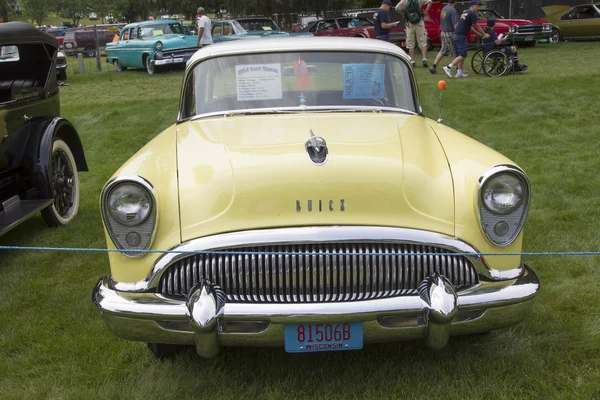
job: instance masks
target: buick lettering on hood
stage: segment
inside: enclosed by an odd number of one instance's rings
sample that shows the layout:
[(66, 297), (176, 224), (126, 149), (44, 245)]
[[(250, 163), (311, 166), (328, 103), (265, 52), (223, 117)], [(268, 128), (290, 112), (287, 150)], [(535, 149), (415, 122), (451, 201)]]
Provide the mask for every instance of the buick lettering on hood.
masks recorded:
[(200, 357), (211, 358), (225, 346), (280, 346), (288, 352), (339, 351), (360, 349), (368, 343), (420, 339), (431, 348), (442, 349), (452, 336), (479, 333), (514, 325), (524, 317), (540, 287), (538, 277), (521, 259), (523, 228), (532, 194), (526, 173), (507, 158), (455, 130), (424, 117), (410, 60), (400, 48), (383, 41), (362, 42), (353, 38), (313, 37), (221, 43), (201, 49), (187, 62), (176, 123), (155, 137), (117, 171), (101, 192), (101, 209), (109, 252), (110, 273), (98, 281), (92, 296), (110, 332), (123, 339), (146, 342), (156, 357), (173, 356), (183, 345), (194, 346)]

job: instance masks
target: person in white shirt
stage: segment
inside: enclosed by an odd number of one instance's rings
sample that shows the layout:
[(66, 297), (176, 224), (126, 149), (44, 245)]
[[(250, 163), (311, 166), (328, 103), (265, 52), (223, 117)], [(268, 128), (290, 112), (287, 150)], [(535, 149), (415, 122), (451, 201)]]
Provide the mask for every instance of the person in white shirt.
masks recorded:
[(202, 6), (197, 9), (198, 20), (197, 24), (198, 30), (198, 40), (197, 47), (203, 47), (207, 45), (213, 44), (211, 32), (211, 23), (210, 18), (206, 15), (205, 10)]

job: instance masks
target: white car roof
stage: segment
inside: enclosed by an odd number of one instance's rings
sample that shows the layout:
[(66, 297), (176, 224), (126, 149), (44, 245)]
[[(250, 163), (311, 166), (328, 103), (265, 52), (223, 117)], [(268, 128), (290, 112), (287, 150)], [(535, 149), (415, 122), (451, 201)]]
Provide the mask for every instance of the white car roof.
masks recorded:
[(188, 65), (193, 63), (198, 60), (207, 58), (237, 54), (244, 54), (266, 52), (314, 51), (337, 51), (360, 52), (375, 52), (391, 54), (403, 58), (409, 63), (410, 59), (406, 53), (399, 47), (386, 41), (374, 39), (338, 37), (329, 37), (301, 36), (299, 37), (275, 38), (257, 38), (253, 40), (234, 40), (215, 44), (207, 46), (196, 52), (192, 58), (188, 61)]

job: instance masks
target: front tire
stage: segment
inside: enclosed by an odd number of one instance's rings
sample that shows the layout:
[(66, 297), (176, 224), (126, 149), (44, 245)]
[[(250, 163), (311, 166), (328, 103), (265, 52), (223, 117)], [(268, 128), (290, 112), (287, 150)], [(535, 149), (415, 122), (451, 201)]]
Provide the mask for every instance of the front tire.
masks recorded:
[(144, 55), (144, 64), (146, 68), (146, 70), (149, 75), (153, 75), (156, 71), (156, 67), (152, 66), (151, 63), (150, 57), (146, 55), (145, 57)]
[(119, 61), (115, 61), (115, 66), (117, 71), (120, 72), (127, 70), (127, 67), (123, 66)]
[(79, 183), (78, 174), (74, 157), (68, 145), (62, 139), (54, 139), (52, 151), (50, 173), (51, 184), (54, 203), (40, 212), (47, 226), (54, 227), (65, 225), (71, 221), (77, 214), (79, 205), (79, 194), (80, 190)]
[(152, 353), (156, 359), (168, 359), (173, 358), (188, 348), (190, 346), (170, 344), (156, 343), (147, 343), (148, 348)]
[(564, 40), (562, 33), (557, 29), (553, 27), (552, 32), (550, 38), (551, 43), (557, 43)]
[(95, 47), (90, 45), (89, 45), (84, 48), (84, 55), (88, 57), (95, 57), (96, 53)]

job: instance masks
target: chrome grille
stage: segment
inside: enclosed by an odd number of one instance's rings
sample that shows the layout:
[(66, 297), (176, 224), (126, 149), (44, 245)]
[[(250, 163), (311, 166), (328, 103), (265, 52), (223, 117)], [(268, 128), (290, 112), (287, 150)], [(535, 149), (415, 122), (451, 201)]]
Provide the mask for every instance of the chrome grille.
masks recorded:
[[(184, 298), (193, 286), (203, 278), (217, 284), (225, 291), (228, 301), (255, 303), (311, 303), (349, 301), (390, 297), (416, 294), (420, 282), (435, 271), (447, 277), (459, 292), (478, 283), (476, 270), (467, 257), (451, 255), (451, 251), (439, 248), (421, 245), (390, 243), (353, 243), (259, 246), (220, 250), (229, 252), (286, 253), (302, 253), (298, 254), (201, 254), (188, 256), (170, 265), (160, 278), (158, 292), (170, 297)], [(429, 253), (432, 255), (415, 255), (418, 253)]]

